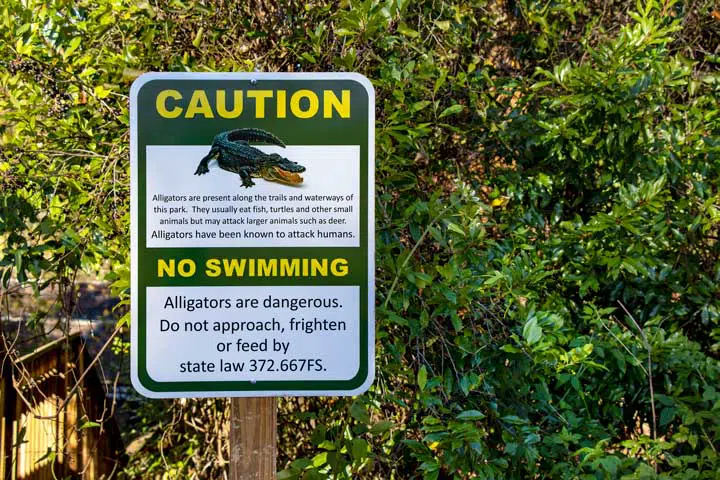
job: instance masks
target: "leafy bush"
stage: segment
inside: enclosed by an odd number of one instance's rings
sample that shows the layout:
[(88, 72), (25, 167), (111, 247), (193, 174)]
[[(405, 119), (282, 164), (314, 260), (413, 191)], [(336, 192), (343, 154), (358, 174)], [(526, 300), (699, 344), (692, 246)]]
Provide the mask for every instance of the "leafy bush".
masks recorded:
[[(64, 2), (9, 2), (3, 8), (0, 130), (2, 137), (0, 255), (4, 285), (13, 277), (40, 290), (54, 284), (69, 285), (76, 271), (110, 269), (118, 291), (127, 293), (127, 92), (130, 79), (144, 70), (356, 70), (372, 79), (377, 91), (377, 380), (371, 392), (356, 398), (283, 399), (281, 403), (279, 478), (499, 478), (717, 478), (720, 440), (720, 292), (719, 233), (720, 123), (718, 57), (720, 22), (711, 2), (640, 2), (628, 10), (625, 2), (573, 1), (348, 1), (250, 7), (233, 2), (116, 2), (83, 2), (69, 9)], [(204, 434), (173, 424), (174, 443), (188, 446), (160, 453), (145, 447), (132, 458), (126, 476), (172, 471), (175, 477), (199, 477), (206, 462), (221, 470), (228, 447), (207, 444)], [(196, 400), (171, 404), (177, 419), (190, 409), (218, 419), (218, 404)], [(149, 401), (138, 434), (157, 435), (166, 416)]]

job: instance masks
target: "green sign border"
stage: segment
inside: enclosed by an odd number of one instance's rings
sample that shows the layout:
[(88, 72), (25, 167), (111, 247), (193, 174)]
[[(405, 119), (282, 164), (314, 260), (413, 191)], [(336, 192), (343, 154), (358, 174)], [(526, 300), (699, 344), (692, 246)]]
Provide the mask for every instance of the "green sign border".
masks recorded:
[[(149, 73), (141, 76), (133, 83), (130, 96), (131, 156), (131, 376), (134, 387), (145, 396), (156, 398), (238, 396), (325, 395), (356, 395), (368, 389), (374, 377), (374, 90), (369, 80), (359, 74), (347, 73)], [(209, 145), (209, 140), (220, 131), (245, 127), (263, 128), (276, 132), (290, 145), (360, 145), (361, 176), (360, 181), (360, 247), (186, 248), (147, 248), (146, 243), (146, 219), (145, 159), (147, 145)], [(344, 380), (260, 381), (199, 381), (161, 382), (153, 380), (147, 371), (148, 339), (146, 325), (146, 286), (239, 286), (243, 285), (268, 285), (287, 286), (308, 285), (328, 286), (335, 285), (356, 285), (360, 287), (360, 368), (353, 378)], [(210, 97), (217, 89), (284, 89), (290, 92), (301, 89), (318, 90), (351, 89), (351, 119), (274, 119), (273, 105), (269, 105), (264, 119), (249, 118), (227, 119), (164, 119), (155, 112), (155, 96), (161, 89), (173, 89), (182, 92), (205, 89)], [(322, 285), (312, 278), (294, 278), (291, 285), (285, 280), (258, 277), (235, 279), (193, 279), (182, 278), (158, 280), (153, 272), (158, 258), (194, 258), (199, 265), (210, 256), (245, 257), (268, 256), (269, 252), (276, 258), (341, 256), (349, 260), (351, 275), (341, 279), (322, 279)]]

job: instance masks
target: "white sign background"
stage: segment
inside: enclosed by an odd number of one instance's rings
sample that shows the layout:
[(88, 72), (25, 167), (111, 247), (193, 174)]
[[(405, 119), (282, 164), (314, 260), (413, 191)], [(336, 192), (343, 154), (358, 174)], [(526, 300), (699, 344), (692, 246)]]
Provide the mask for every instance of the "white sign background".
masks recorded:
[[(357, 373), (359, 366), (359, 321), (360, 289), (356, 286), (240, 286), (234, 287), (147, 287), (148, 336), (154, 340), (148, 347), (148, 372), (154, 380), (166, 382), (195, 380), (199, 377), (206, 381), (316, 380), (349, 380)], [(269, 295), (275, 298), (337, 298), (341, 308), (332, 309), (318, 308), (304, 308), (293, 311), (288, 308), (235, 308), (235, 298), (256, 298), (261, 300)], [(211, 329), (213, 322), (252, 321), (271, 321), (274, 317), (283, 328), (285, 332), (243, 332), (229, 333), (185, 331), (185, 322), (193, 323), (207, 321)], [(233, 305), (228, 309), (196, 309), (191, 312), (181, 309), (165, 309), (164, 305), (168, 297), (172, 299), (179, 295), (189, 298), (229, 298)], [(320, 320), (343, 321), (347, 327), (345, 331), (320, 331), (307, 334), (301, 331), (291, 331), (289, 325), (290, 318), (312, 320), (316, 317)], [(294, 371), (280, 371), (283, 360), (320, 358), (324, 370)], [(214, 362), (215, 373), (180, 373), (179, 364), (186, 362)], [(243, 352), (236, 349), (238, 339), (247, 342), (261, 342), (268, 339), (268, 352)], [(221, 357), (226, 362), (245, 362), (243, 373), (218, 372)], [(250, 362), (252, 360), (273, 360), (273, 372), (250, 371)], [(179, 322), (179, 332), (161, 331), (160, 322), (162, 320)], [(272, 352), (273, 341), (289, 343), (288, 352)], [(216, 345), (223, 342), (230, 342), (230, 351), (219, 353)]]
[[(359, 146), (288, 146), (288, 148), (255, 146), (266, 153), (277, 153), (307, 168), (302, 174), (304, 182), (296, 187), (254, 178), (254, 187), (241, 187), (241, 180), (238, 174), (221, 169), (214, 160), (209, 163), (209, 172), (203, 175), (193, 175), (199, 162), (210, 150), (210, 146), (148, 146), (146, 174), (147, 188), (147, 220), (146, 239), (148, 247), (286, 247), (359, 246), (360, 204), (360, 167)], [(181, 196), (228, 195), (306, 195), (353, 196), (351, 201), (321, 203), (327, 207), (352, 205), (353, 213), (310, 213), (272, 214), (277, 217), (290, 216), (299, 218), (344, 218), (346, 223), (321, 226), (317, 225), (253, 225), (248, 227), (229, 225), (214, 226), (206, 225), (160, 225), (161, 218), (195, 217), (201, 219), (221, 219), (229, 215), (225, 213), (192, 213), (191, 204), (207, 207), (231, 205), (239, 206), (268, 205), (261, 202), (155, 202), (152, 197), (160, 194)], [(255, 232), (272, 232), (276, 230), (314, 231), (319, 229), (352, 233), (353, 238), (203, 238), (176, 238), (172, 239), (152, 238), (153, 231), (195, 232), (199, 231), (241, 231), (246, 228)], [(153, 211), (156, 205), (168, 208), (185, 206), (189, 213), (172, 215)], [(272, 202), (274, 206), (315, 206), (318, 202)], [(269, 213), (245, 213), (233, 215), (260, 219), (269, 217)]]

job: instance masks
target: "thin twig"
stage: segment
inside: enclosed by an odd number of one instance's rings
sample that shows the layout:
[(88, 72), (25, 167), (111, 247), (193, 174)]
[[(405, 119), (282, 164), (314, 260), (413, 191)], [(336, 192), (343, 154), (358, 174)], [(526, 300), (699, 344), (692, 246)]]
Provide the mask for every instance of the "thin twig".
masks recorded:
[(80, 376), (73, 387), (67, 394), (65, 399), (58, 409), (55, 415), (46, 417), (36, 416), (36, 418), (43, 419), (54, 419), (66, 408), (75, 392), (81, 385), (86, 375), (91, 371), (93, 366), (97, 363), (106, 349), (121, 330), (123, 326), (117, 326), (113, 332), (98, 352), (95, 357), (86, 368), (84, 372)]
[(387, 308), (393, 292), (399, 280), (400, 274), (414, 254), (417, 249), (422, 243), (432, 227), (443, 215), (443, 214), (455, 204), (453, 203), (441, 211), (427, 226), (420, 237), (407, 256), (398, 270), (389, 290), (383, 306)]
[(713, 452), (717, 454), (717, 451), (712, 440), (710, 438), (704, 428), (702, 424), (698, 424), (706, 440), (713, 451)]
[(109, 158), (109, 155), (105, 155), (87, 150), (83, 149), (75, 149), (74, 151), (52, 150), (33, 150), (27, 149), (22, 152), (28, 154), (41, 154), (51, 156), (67, 157), (90, 158)]
[[(651, 406), (653, 426), (653, 437), (656, 442), (657, 440), (657, 427), (656, 412), (654, 402), (654, 392), (652, 372), (652, 350), (646, 335), (643, 330), (622, 302), (618, 300), (618, 303), (631, 320), (640, 333), (644, 345), (648, 352), (648, 370), (647, 372), (649, 380), (649, 385)], [(657, 470), (657, 463), (655, 467)]]
[(622, 341), (602, 320), (598, 315), (598, 319), (602, 325), (613, 337), (616, 341), (622, 345), (622, 346), (628, 353), (633, 358), (634, 358), (638, 365), (643, 371), (648, 376), (648, 370), (643, 366), (641, 362), (629, 349)]

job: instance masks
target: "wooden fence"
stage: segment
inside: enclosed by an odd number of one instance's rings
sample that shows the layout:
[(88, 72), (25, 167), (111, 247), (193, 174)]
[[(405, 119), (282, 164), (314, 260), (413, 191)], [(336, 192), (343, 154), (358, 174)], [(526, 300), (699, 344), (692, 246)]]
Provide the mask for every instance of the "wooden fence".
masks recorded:
[(123, 451), (117, 425), (111, 415), (111, 406), (106, 397), (105, 389), (93, 369), (77, 384), (91, 359), (81, 336), (75, 335), (56, 340), (13, 362), (4, 355), (0, 360), (0, 411), (2, 415), (0, 422), (0, 480), (48, 480), (74, 478), (93, 480), (107, 479), (112, 477)]

